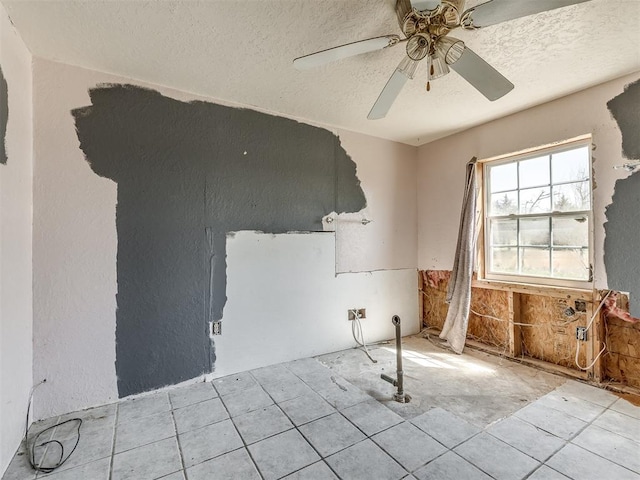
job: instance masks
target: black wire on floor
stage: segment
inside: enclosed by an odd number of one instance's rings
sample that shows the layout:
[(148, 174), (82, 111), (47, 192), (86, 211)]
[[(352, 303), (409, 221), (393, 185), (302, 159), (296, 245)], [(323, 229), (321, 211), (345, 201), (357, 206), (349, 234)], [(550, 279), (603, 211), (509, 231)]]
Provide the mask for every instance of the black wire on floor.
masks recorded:
[[(34, 437), (30, 447), (29, 446), (28, 432), (29, 426), (29, 418), (33, 394), (37, 387), (46, 382), (46, 379), (32, 387), (29, 397), (25, 425), (25, 447), (28, 453), (28, 458), (30, 466), (36, 471), (46, 473), (50, 473), (64, 464), (69, 459), (76, 449), (80, 440), (80, 429), (82, 422), (82, 418), (73, 418), (53, 425), (41, 431)], [(52, 438), (38, 445), (38, 440), (42, 434), (57, 427), (64, 425), (71, 422), (77, 422), (77, 436), (75, 444), (69, 453), (65, 456), (65, 448), (61, 441)], [(41, 447), (45, 447), (52, 444), (58, 445), (60, 449), (60, 456), (56, 463), (48, 466), (40, 465), (35, 458), (35, 450), (36, 446)], [(44, 457), (48, 450), (48, 447), (40, 460), (43, 461)]]

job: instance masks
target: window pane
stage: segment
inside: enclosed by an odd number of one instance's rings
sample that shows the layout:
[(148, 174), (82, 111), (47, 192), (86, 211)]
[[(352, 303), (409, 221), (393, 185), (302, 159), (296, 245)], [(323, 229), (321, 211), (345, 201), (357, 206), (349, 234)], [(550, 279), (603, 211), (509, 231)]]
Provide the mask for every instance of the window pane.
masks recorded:
[(575, 217), (565, 217), (553, 218), (553, 246), (569, 246), (588, 247), (588, 240), (589, 224), (586, 216), (579, 216)]
[(577, 149), (567, 151), (559, 153), (552, 154), (552, 173), (553, 183), (571, 182), (578, 181), (583, 181), (590, 178), (589, 157), (588, 146), (584, 146)]
[(550, 185), (549, 159), (548, 155), (543, 157), (540, 157), (521, 161), (519, 167), (519, 188), (525, 188), (539, 186)]
[(590, 209), (590, 198), (589, 181), (558, 185), (553, 187), (553, 207), (554, 211), (565, 211), (588, 210)]
[(495, 247), (490, 249), (490, 259), (491, 271), (502, 273), (517, 273), (517, 248), (513, 247)]
[(517, 191), (511, 191), (491, 195), (490, 215), (508, 215), (517, 213), (517, 207), (518, 203), (517, 196)]
[(500, 165), (490, 167), (490, 186), (491, 192), (513, 190), (518, 188), (517, 181), (517, 163), (508, 163), (510, 164)]
[(549, 217), (544, 217), (542, 218), (529, 218), (520, 220), (520, 245), (533, 246), (546, 246), (550, 245), (550, 228)]
[(520, 191), (520, 206), (519, 211), (521, 214), (542, 213), (550, 212), (550, 208), (551, 204), (550, 199), (550, 191), (548, 187), (543, 188), (533, 188)]
[(517, 220), (510, 220), (503, 219), (499, 220), (491, 220), (491, 241), (492, 245), (504, 245), (517, 246)]
[(560, 278), (589, 281), (589, 271), (588, 248), (582, 248), (580, 249), (553, 249), (553, 277)]
[(546, 276), (550, 276), (550, 250), (547, 248), (534, 248), (520, 247), (521, 267), (521, 273), (527, 275)]

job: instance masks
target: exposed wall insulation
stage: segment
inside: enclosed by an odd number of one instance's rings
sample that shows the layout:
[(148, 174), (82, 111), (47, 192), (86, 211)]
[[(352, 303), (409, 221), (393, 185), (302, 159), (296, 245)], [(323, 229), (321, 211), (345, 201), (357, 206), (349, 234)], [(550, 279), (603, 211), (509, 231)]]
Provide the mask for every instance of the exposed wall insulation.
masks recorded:
[[(609, 316), (606, 320), (606, 336), (608, 352), (604, 357), (604, 367), (606, 379), (620, 382), (627, 385), (640, 388), (640, 322), (632, 323), (619, 318)], [(623, 296), (618, 299), (618, 307), (623, 310), (628, 310), (628, 298)]]
[(441, 330), (444, 324), (448, 307), (445, 301), (448, 282), (451, 272), (443, 270), (425, 270), (420, 272), (421, 283), (422, 287), (421, 291), (422, 301), (422, 322), (425, 327), (435, 328)]

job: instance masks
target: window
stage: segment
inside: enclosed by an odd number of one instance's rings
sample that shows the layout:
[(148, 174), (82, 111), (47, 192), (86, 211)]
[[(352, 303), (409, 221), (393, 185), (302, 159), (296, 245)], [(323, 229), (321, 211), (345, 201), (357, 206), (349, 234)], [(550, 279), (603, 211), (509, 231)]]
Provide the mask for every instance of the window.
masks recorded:
[(590, 138), (524, 154), (483, 163), (485, 232), (484, 245), (485, 277), (489, 279), (558, 285), (578, 286), (592, 281), (591, 257), (592, 206)]

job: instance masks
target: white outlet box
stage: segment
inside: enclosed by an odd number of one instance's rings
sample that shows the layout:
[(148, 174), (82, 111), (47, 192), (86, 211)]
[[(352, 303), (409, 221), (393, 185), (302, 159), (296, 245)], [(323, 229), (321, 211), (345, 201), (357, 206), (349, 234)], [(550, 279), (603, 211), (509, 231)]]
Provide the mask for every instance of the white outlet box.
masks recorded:
[(364, 308), (356, 308), (348, 310), (348, 321), (352, 321), (356, 319), (356, 314), (357, 312), (358, 319), (365, 319), (366, 317), (366, 309)]

